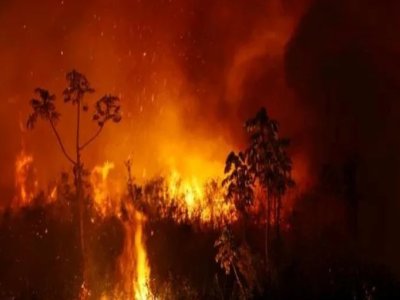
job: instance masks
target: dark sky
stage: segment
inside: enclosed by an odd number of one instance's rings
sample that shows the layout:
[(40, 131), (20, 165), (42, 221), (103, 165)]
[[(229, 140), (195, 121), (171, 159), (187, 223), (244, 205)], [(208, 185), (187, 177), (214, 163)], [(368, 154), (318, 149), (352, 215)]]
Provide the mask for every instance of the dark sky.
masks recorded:
[(389, 265), (400, 272), (400, 240), (398, 236), (400, 205), (399, 197), (400, 113), (399, 97), (400, 93), (400, 18), (400, 4), (395, 1), (317, 1), (303, 17), (288, 45), (286, 57), (286, 76), (288, 84), (305, 105), (311, 109), (317, 117), (317, 126), (311, 134), (313, 138), (313, 156), (316, 162), (341, 161), (356, 154), (361, 162), (358, 178), (360, 193), (360, 233), (363, 251), (371, 255), (376, 259)]

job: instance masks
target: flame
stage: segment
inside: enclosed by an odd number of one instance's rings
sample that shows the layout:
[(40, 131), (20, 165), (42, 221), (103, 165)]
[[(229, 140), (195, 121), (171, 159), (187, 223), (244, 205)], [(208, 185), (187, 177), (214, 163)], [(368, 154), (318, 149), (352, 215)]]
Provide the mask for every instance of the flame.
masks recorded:
[(135, 296), (136, 300), (144, 300), (149, 298), (150, 292), (149, 288), (150, 270), (147, 259), (147, 254), (142, 240), (143, 236), (143, 230), (142, 225), (145, 220), (144, 216), (138, 212), (135, 212), (135, 218), (137, 223), (136, 227), (135, 238), (136, 262), (137, 262), (136, 271), (136, 279), (134, 283)]
[(177, 171), (173, 171), (170, 175), (168, 185), (168, 189), (170, 196), (174, 199), (179, 199), (181, 194), (182, 195), (190, 218), (193, 214), (196, 207), (200, 205), (200, 202), (203, 198), (203, 191), (196, 177), (192, 177), (191, 179), (186, 180), (182, 180), (181, 176)]
[(116, 195), (111, 195), (110, 186), (108, 178), (110, 172), (115, 168), (115, 163), (106, 161), (103, 165), (95, 166), (91, 173), (90, 179), (93, 193), (93, 200), (96, 211), (103, 217), (114, 214), (119, 215), (119, 212), (114, 211), (119, 207), (119, 203), (112, 203), (120, 198)]
[(166, 208), (173, 205), (179, 209), (177, 211), (173, 217), (178, 221), (198, 219), (204, 224), (212, 223), (218, 226), (221, 221), (234, 221), (237, 217), (234, 206), (230, 203), (225, 201), (224, 196), (224, 192), (219, 181), (198, 180), (198, 177), (193, 176), (188, 178), (183, 178), (178, 171), (174, 170), (167, 179), (166, 196)]
[(57, 201), (57, 190), (58, 192), (57, 186), (54, 186), (51, 191), (48, 198), (50, 203), (51, 202)]
[[(121, 282), (114, 292), (111, 298), (106, 295), (101, 295), (103, 300), (111, 299), (136, 300), (143, 300), (151, 298), (151, 292), (148, 285), (150, 278), (150, 269), (148, 264), (147, 255), (144, 243), (143, 225), (146, 220), (143, 214), (137, 211), (130, 200), (124, 201), (116, 188), (112, 189), (116, 184), (110, 184), (109, 174), (115, 168), (115, 164), (107, 161), (103, 165), (95, 166), (91, 173), (91, 183), (93, 191), (93, 200), (95, 209), (102, 217), (113, 216), (120, 218), (123, 223), (125, 235), (124, 249), (118, 260), (119, 268), (122, 278)], [(122, 219), (121, 207), (124, 207), (126, 213)]]
[(26, 153), (23, 148), (18, 155), (15, 164), (15, 180), (17, 195), (14, 197), (13, 206), (15, 208), (27, 206), (31, 203), (33, 199), (38, 186), (36, 178), (33, 183), (33, 187), (29, 185), (29, 179), (30, 171), (32, 170), (33, 156)]
[[(150, 269), (147, 258), (147, 254), (143, 239), (143, 225), (146, 219), (140, 212), (134, 210), (133, 206), (128, 204), (128, 220), (124, 220), (125, 238), (124, 249), (118, 260), (119, 264), (119, 270), (122, 277), (120, 284), (117, 287), (113, 294), (114, 296), (110, 299), (127, 300), (141, 300), (152, 299), (154, 298), (149, 287), (150, 277)], [(109, 299), (107, 296), (103, 295), (102, 299)]]

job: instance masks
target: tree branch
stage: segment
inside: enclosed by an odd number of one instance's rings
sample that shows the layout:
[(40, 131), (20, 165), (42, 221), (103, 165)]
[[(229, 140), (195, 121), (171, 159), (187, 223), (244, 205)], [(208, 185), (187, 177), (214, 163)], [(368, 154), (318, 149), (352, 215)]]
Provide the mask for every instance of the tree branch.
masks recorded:
[(71, 158), (66, 151), (63, 144), (59, 134), (58, 133), (54, 125), (54, 124), (50, 118), (49, 121), (49, 122), (53, 131), (55, 134), (59, 144), (63, 152), (66, 157), (72, 164), (76, 165), (76, 162), (72, 159)]
[(100, 126), (99, 130), (86, 142), (78, 149), (82, 150), (97, 138), (101, 132), (104, 126)]

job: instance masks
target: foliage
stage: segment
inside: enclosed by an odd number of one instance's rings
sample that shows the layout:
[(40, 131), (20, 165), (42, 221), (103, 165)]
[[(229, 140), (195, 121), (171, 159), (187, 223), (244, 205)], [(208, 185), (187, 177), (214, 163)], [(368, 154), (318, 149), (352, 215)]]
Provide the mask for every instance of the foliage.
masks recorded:
[(195, 289), (193, 287), (187, 279), (188, 278), (178, 278), (169, 273), (168, 277), (161, 285), (156, 291), (155, 295), (155, 299), (173, 300), (178, 299), (191, 299), (196, 300), (201, 298), (198, 291)]
[(61, 116), (57, 109), (55, 104), (56, 96), (45, 89), (38, 88), (34, 91), (40, 96), (40, 100), (35, 98), (30, 101), (33, 111), (28, 118), (27, 125), (28, 129), (33, 129), (36, 123), (39, 118), (48, 122), (56, 137), (63, 154), (72, 165), (73, 169), (74, 177), (76, 207), (74, 214), (79, 224), (79, 231), (80, 243), (83, 265), (83, 274), (85, 279), (86, 275), (85, 268), (86, 255), (85, 247), (84, 220), (87, 215), (87, 203), (88, 198), (85, 199), (84, 190), (88, 183), (86, 179), (89, 177), (89, 171), (85, 169), (81, 160), (81, 152), (98, 137), (104, 127), (104, 124), (110, 121), (117, 123), (121, 121), (119, 98), (115, 96), (105, 95), (96, 102), (95, 107), (95, 112), (92, 117), (93, 121), (97, 122), (99, 128), (86, 142), (82, 143), (80, 138), (81, 130), (81, 112), (88, 112), (89, 108), (85, 96), (95, 92), (87, 78), (75, 70), (67, 73), (66, 78), (68, 84), (63, 93), (64, 103), (70, 103), (76, 107), (76, 131), (75, 135), (76, 141), (74, 158), (69, 154), (60, 135), (57, 130), (56, 126)]
[(92, 118), (99, 126), (99, 130), (89, 139), (84, 143), (81, 144), (79, 137), (80, 133), (80, 111), (88, 112), (89, 108), (85, 98), (86, 94), (93, 94), (95, 91), (91, 86), (87, 78), (75, 70), (67, 73), (66, 77), (68, 84), (66, 88), (63, 92), (63, 97), (64, 103), (70, 103), (77, 106), (77, 137), (76, 154), (77, 158), (74, 160), (67, 152), (62, 140), (56, 128), (56, 126), (61, 116), (56, 106), (56, 96), (45, 89), (41, 88), (34, 89), (39, 98), (33, 98), (30, 102), (33, 112), (28, 116), (27, 126), (30, 130), (34, 128), (39, 118), (44, 121), (48, 121), (57, 138), (59, 144), (65, 156), (73, 165), (76, 172), (81, 171), (80, 156), (80, 152), (94, 140), (99, 135), (103, 128), (105, 123), (109, 121), (117, 123), (121, 121), (119, 98), (111, 95), (106, 95), (100, 98), (95, 104), (95, 111)]
[(119, 98), (111, 95), (106, 95), (101, 98), (101, 99), (97, 101), (95, 106), (96, 108), (96, 112), (93, 116), (93, 120), (98, 122), (98, 124), (101, 128), (105, 123), (110, 120), (116, 123), (120, 122), (121, 118), (119, 100)]
[(128, 176), (127, 185), (128, 193), (130, 200), (134, 202), (135, 203), (135, 207), (141, 211), (143, 211), (142, 202), (141, 204), (142, 192), (142, 188), (134, 182), (134, 178), (132, 176), (131, 165), (131, 161), (129, 158), (125, 163), (126, 169), (127, 167)]
[(254, 176), (252, 176), (248, 167), (246, 159), (246, 155), (241, 152), (237, 154), (231, 152), (228, 156), (226, 160), (224, 173), (227, 175), (222, 182), (222, 186), (227, 187), (227, 192), (226, 196), (228, 200), (234, 201), (235, 206), (240, 212), (244, 213), (247, 206), (250, 206), (253, 202), (254, 193), (253, 192)]
[[(279, 125), (277, 121), (269, 117), (266, 109), (263, 106), (254, 117), (245, 122), (244, 126), (249, 135), (249, 144), (245, 151), (238, 154), (232, 152), (228, 155), (225, 166), (225, 172), (226, 176), (222, 185), (227, 187), (227, 199), (234, 202), (237, 209), (242, 212), (253, 203), (254, 188), (257, 186), (261, 188), (266, 195), (267, 203), (265, 238), (265, 246), (266, 264), (269, 265), (269, 252), (270, 226), (273, 219), (278, 238), (280, 235), (280, 212), (282, 205), (282, 197), (295, 183), (291, 176), (292, 168), (292, 161), (287, 153), (287, 149), (289, 145), (289, 139), (279, 137)], [(274, 213), (272, 218), (272, 209)]]
[(52, 123), (56, 123), (59, 119), (60, 115), (56, 109), (56, 107), (54, 103), (57, 97), (53, 94), (51, 94), (46, 90), (39, 88), (35, 89), (35, 93), (41, 97), (39, 99), (35, 98), (31, 99), (30, 103), (34, 112), (28, 117), (27, 126), (29, 129), (33, 129), (36, 123), (38, 118), (43, 120), (47, 120)]
[(286, 151), (289, 145), (290, 140), (286, 138), (282, 138), (278, 137), (279, 125), (277, 121), (269, 118), (266, 110), (263, 106), (254, 118), (249, 119), (245, 124), (246, 131), (250, 133), (250, 145), (246, 150), (246, 154), (250, 167), (251, 171), (257, 179), (260, 184), (273, 195), (285, 195), (287, 188), (294, 187), (294, 181), (291, 176), (292, 166), (292, 162)]
[[(257, 279), (256, 272), (253, 265), (253, 257), (249, 245), (245, 242), (240, 245), (236, 244), (232, 231), (227, 227), (225, 227), (214, 245), (217, 249), (217, 253), (215, 258), (216, 262), (220, 264), (221, 268), (225, 271), (226, 275), (230, 274), (232, 270), (242, 293), (243, 298), (249, 298), (257, 283)], [(245, 280), (246, 286), (244, 286), (240, 277), (241, 277)]]

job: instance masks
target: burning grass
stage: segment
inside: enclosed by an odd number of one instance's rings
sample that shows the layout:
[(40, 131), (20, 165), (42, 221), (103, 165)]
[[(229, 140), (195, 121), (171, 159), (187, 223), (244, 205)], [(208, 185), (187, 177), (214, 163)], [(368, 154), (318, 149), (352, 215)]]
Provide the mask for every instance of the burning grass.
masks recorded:
[[(103, 198), (112, 209), (102, 209), (94, 199), (86, 199), (92, 204), (85, 226), (89, 261), (87, 265), (89, 270), (88, 299), (116, 300), (125, 299), (215, 299), (240, 298), (241, 293), (232, 272), (228, 277), (215, 261), (217, 251), (214, 246), (224, 224), (216, 213), (213, 222), (206, 222), (200, 213), (185, 211), (182, 207), (166, 209), (164, 203), (186, 203), (184, 194), (178, 199), (166, 199), (169, 179), (157, 177), (141, 186), (130, 184), (121, 196), (111, 195)], [(64, 174), (57, 184), (57, 201), (48, 201), (50, 193), (38, 193), (29, 205), (4, 211), (0, 219), (0, 236), (1, 240), (0, 265), (4, 267), (0, 282), (5, 287), (0, 294), (2, 298), (32, 299), (32, 295), (36, 295), (36, 299), (76, 299), (82, 288), (82, 278), (80, 274), (80, 255), (78, 246), (77, 225), (73, 217), (72, 184)], [(301, 258), (301, 267), (296, 268), (296, 272), (307, 272), (314, 270), (312, 274), (324, 274), (323, 267), (330, 268), (330, 276), (314, 278), (323, 290), (326, 282), (332, 280), (339, 285), (339, 275), (329, 263), (320, 264), (312, 261), (317, 259), (312, 253), (324, 253), (323, 247), (318, 247), (321, 241), (312, 246), (309, 242), (293, 240), (295, 231), (287, 231), (282, 238), (287, 244), (286, 256)], [(247, 241), (254, 253), (263, 253), (263, 228), (256, 221), (245, 226)], [(257, 282), (264, 282), (262, 257), (253, 256)], [(229, 223), (236, 236), (242, 236), (243, 225), (238, 219)], [(349, 277), (352, 272), (341, 269), (350, 283), (359, 281), (358, 277)], [(292, 279), (285, 277), (282, 281), (297, 289)], [(248, 284), (247, 277), (239, 273), (244, 285)], [(298, 230), (302, 231), (294, 219), (290, 224)], [(331, 235), (329, 244), (332, 250), (335, 244)], [(336, 238), (343, 246), (343, 235)], [(90, 193), (91, 197), (100, 194)]]
[[(305, 252), (311, 249), (302, 242), (301, 222), (284, 204), (287, 196), (286, 191), (295, 184), (291, 177), (292, 163), (285, 151), (289, 141), (278, 137), (278, 122), (270, 120), (264, 108), (245, 124), (251, 135), (251, 145), (243, 152), (229, 154), (226, 161), (225, 178), (199, 175), (210, 174), (210, 170), (202, 170), (197, 176), (181, 172), (172, 167), (165, 173), (138, 182), (132, 177), (131, 160), (126, 161), (126, 176), (118, 175), (115, 163), (109, 161), (86, 170), (82, 164), (73, 162), (73, 174), (62, 173), (61, 178), (45, 192), (39, 192), (39, 186), (34, 167), (34, 157), (22, 150), (16, 161), (16, 193), (10, 206), (1, 215), (0, 224), (2, 243), (7, 246), (1, 256), (0, 266), (5, 266), (5, 274), (11, 274), (15, 268), (17, 276), (0, 282), (8, 288), (1, 296), (10, 298), (36, 295), (39, 299), (120, 300), (171, 299), (243, 299), (278, 295), (294, 296), (281, 287), (286, 283), (301, 287), (295, 280), (302, 277), (303, 270), (311, 270), (315, 274), (324, 274), (325, 266), (331, 274), (331, 259), (324, 256), (328, 264), (302, 264), (299, 270), (295, 265), (297, 260), (304, 262)], [(338, 229), (331, 238), (333, 257), (344, 259), (343, 253), (351, 252), (351, 235)], [(31, 278), (41, 271), (44, 265), (52, 265), (45, 273), (46, 282)], [(340, 251), (334, 244), (344, 240), (349, 240)], [(322, 253), (319, 244), (314, 244), (315, 248)], [(80, 155), (78, 142), (77, 159)], [(212, 174), (221, 174), (213, 169)], [(316, 241), (326, 243), (323, 238)], [(38, 265), (34, 259), (39, 256)], [(28, 253), (25, 249), (35, 249)], [(328, 276), (327, 281), (334, 280)]]

